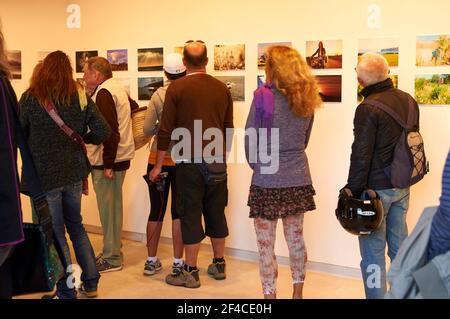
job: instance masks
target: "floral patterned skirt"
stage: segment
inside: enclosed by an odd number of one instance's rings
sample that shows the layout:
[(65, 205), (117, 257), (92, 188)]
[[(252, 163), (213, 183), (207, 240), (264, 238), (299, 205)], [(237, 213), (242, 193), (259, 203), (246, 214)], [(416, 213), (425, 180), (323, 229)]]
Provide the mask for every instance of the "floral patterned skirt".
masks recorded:
[(317, 209), (313, 197), (316, 193), (312, 185), (294, 187), (278, 188), (267, 188), (251, 185), (247, 204), (250, 208), (249, 218), (258, 218), (258, 217), (270, 220), (274, 220), (279, 218), (283, 218), (287, 216)]

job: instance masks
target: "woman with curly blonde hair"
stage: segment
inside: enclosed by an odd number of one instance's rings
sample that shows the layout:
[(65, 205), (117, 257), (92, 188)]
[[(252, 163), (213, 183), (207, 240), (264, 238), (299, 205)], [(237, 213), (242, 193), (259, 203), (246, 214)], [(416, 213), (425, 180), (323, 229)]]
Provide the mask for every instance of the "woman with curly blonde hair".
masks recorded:
[[(303, 238), (303, 223), (304, 213), (315, 209), (314, 192), (305, 150), (310, 137), (315, 109), (319, 107), (321, 103), (316, 82), (306, 62), (295, 49), (285, 46), (272, 46), (267, 49), (266, 78), (266, 85), (254, 92), (254, 97), (246, 124), (247, 136), (251, 136), (252, 129), (256, 129), (257, 143), (251, 143), (248, 137), (246, 141), (246, 153), (249, 164), (253, 170), (253, 174), (248, 201), (250, 209), (250, 218), (254, 218), (254, 223), (260, 260), (260, 274), (264, 298), (276, 298), (277, 263), (274, 252), (276, 229), (278, 219), (282, 219), (285, 237), (289, 250), (290, 265), (293, 279), (293, 298), (302, 298), (303, 285), (305, 278), (306, 250)], [(278, 165), (277, 169), (267, 170), (267, 159), (261, 156), (261, 152), (270, 152), (272, 160)]]

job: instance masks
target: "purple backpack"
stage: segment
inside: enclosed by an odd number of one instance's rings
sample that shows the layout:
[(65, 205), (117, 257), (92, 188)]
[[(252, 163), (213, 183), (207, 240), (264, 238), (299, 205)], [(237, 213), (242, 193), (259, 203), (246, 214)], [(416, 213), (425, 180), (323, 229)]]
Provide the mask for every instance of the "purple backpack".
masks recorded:
[(418, 110), (415, 106), (415, 102), (413, 98), (409, 97), (407, 121), (392, 108), (376, 100), (366, 99), (364, 103), (378, 108), (390, 115), (403, 129), (399, 139), (395, 147), (392, 164), (383, 170), (389, 178), (392, 184), (396, 188), (406, 188), (420, 181), (429, 170), (427, 161), (425, 155), (423, 140), (418, 128), (415, 125), (419, 115)]

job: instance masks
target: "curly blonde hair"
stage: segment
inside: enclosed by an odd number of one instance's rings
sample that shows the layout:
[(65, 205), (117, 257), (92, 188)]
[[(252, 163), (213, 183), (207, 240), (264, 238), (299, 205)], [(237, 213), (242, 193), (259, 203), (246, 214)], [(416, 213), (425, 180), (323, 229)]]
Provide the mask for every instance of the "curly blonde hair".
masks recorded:
[(294, 114), (301, 117), (305, 117), (313, 115), (316, 109), (321, 105), (322, 101), (320, 97), (316, 80), (305, 60), (296, 50), (290, 47), (277, 45), (268, 47), (266, 51), (267, 60), (266, 65), (266, 69), (267, 81), (275, 86), (280, 92), (286, 96), (290, 107)]

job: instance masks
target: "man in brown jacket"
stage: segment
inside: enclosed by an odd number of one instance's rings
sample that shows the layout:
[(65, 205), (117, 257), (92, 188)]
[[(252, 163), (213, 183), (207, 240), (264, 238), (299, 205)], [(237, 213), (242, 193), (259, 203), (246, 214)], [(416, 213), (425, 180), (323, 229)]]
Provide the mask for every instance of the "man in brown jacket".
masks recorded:
[[(224, 84), (206, 73), (206, 66), (208, 62), (206, 45), (200, 41), (191, 41), (184, 46), (183, 61), (187, 69), (187, 76), (172, 82), (167, 91), (158, 139), (158, 151), (156, 165), (150, 173), (150, 179), (154, 181), (158, 179), (166, 152), (172, 139), (179, 142), (175, 137), (180, 132), (189, 132), (182, 138), (182, 144), (188, 146), (183, 151), (183, 158), (174, 158), (174, 150), (171, 155), (176, 164), (176, 204), (176, 209), (181, 221), (182, 236), (185, 247), (186, 263), (183, 270), (177, 274), (166, 276), (166, 282), (171, 285), (198, 288), (200, 284), (197, 266), (197, 259), (201, 241), (208, 235), (211, 239), (214, 255), (213, 261), (208, 268), (208, 274), (217, 280), (226, 279), (224, 253), (225, 239), (228, 235), (228, 229), (224, 211), (227, 204), (228, 191), (226, 179), (212, 184), (205, 180), (203, 173), (206, 168), (204, 163), (212, 161), (225, 163), (225, 141), (226, 132), (230, 132), (233, 127), (233, 104), (230, 92)], [(209, 140), (202, 139), (207, 130), (219, 131), (222, 138), (212, 157), (204, 156)], [(201, 219), (203, 214), (206, 229), (203, 230)], [(173, 150), (178, 149), (176, 143)], [(224, 171), (227, 167), (223, 163)]]

